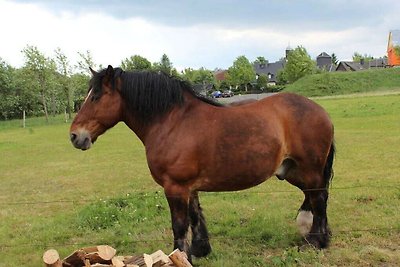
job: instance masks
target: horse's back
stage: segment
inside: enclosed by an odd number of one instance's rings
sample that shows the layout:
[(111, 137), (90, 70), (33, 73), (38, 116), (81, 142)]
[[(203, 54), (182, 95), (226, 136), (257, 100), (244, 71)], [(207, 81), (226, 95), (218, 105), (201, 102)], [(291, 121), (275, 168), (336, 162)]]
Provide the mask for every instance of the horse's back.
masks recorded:
[[(253, 109), (260, 110), (260, 113), (264, 113), (267, 119), (271, 119), (271, 117), (277, 118), (282, 125), (283, 123), (288, 130), (293, 130), (300, 134), (299, 130), (303, 128), (305, 134), (307, 134), (307, 128), (319, 126), (323, 130), (331, 130), (332, 124), (328, 114), (322, 107), (313, 101), (305, 97), (291, 93), (279, 93), (263, 99), (255, 103)], [(309, 129), (308, 130), (316, 131), (319, 129)]]

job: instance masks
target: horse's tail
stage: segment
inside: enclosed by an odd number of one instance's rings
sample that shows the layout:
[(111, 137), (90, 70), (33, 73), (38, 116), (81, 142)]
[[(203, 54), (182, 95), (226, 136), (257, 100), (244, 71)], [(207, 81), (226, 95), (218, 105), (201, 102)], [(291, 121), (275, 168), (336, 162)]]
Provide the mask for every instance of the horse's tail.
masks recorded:
[(334, 141), (332, 141), (325, 166), (324, 169), (324, 179), (326, 183), (326, 187), (328, 188), (330, 183), (332, 180), (334, 175), (333, 166), (333, 160), (334, 162), (336, 148), (335, 147)]

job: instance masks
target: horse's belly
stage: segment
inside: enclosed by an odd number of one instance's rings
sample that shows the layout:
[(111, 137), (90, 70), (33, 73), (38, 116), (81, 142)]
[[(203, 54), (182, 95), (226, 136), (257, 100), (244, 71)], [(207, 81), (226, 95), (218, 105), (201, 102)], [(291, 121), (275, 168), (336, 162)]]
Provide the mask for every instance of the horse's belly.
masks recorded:
[(229, 173), (229, 167), (226, 173), (208, 177), (200, 179), (198, 190), (203, 191), (231, 191), (242, 190), (250, 188), (262, 183), (274, 174), (270, 171), (265, 171), (257, 174), (253, 173), (254, 174), (248, 173)]

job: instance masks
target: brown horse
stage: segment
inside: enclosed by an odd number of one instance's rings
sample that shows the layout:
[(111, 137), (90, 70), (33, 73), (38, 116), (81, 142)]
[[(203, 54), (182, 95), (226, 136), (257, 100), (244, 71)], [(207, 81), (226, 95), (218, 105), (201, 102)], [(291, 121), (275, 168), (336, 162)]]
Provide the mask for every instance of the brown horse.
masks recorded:
[[(120, 121), (124, 122), (138, 137), (144, 144), (149, 168), (154, 179), (163, 188), (170, 207), (175, 247), (197, 257), (205, 256), (211, 251), (207, 229), (198, 198), (198, 191), (228, 191), (246, 189), (257, 185), (274, 175), (296, 186), (304, 192), (305, 198), (300, 208), (297, 220), (306, 241), (317, 248), (326, 248), (330, 237), (326, 212), (328, 195), (328, 186), (332, 176), (332, 167), (334, 155), (334, 142), (333, 125), (327, 114), (319, 105), (304, 97), (288, 93), (277, 94), (251, 103), (233, 106), (225, 106), (199, 95), (185, 82), (158, 72), (128, 72), (109, 66), (98, 73), (92, 70), (92, 77), (87, 97), (70, 128), (70, 138), (75, 147), (84, 150), (89, 149), (100, 135)], [(188, 243), (187, 236), (190, 225), (192, 233), (191, 247)]]

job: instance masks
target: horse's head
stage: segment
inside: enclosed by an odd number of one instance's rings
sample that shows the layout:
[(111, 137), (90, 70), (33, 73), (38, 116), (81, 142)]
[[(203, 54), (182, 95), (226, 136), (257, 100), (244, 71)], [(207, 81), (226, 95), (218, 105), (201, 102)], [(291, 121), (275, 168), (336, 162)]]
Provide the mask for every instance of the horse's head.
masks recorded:
[(73, 121), (70, 128), (70, 138), (72, 143), (76, 148), (84, 150), (89, 149), (96, 139), (108, 129), (112, 127), (122, 119), (122, 109), (123, 103), (120, 92), (120, 80), (119, 75), (115, 75), (116, 70), (120, 71), (120, 69), (114, 70), (112, 66), (108, 66), (108, 68), (99, 72), (96, 72), (90, 69), (93, 75), (91, 79), (88, 94), (80, 110)]

